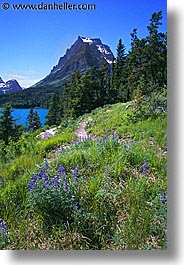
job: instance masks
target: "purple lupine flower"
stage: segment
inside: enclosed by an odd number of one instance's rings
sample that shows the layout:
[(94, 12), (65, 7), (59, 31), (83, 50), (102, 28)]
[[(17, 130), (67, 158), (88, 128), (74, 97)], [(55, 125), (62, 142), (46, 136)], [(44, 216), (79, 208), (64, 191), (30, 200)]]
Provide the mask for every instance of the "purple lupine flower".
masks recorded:
[(61, 163), (59, 166), (58, 172), (58, 176), (59, 176), (63, 175), (64, 177), (65, 173), (65, 170), (63, 165)]
[(59, 184), (59, 178), (60, 177), (56, 176), (51, 180), (51, 182), (53, 185), (54, 189), (57, 189), (57, 187)]
[(115, 134), (116, 133), (112, 132), (112, 140), (116, 139), (115, 138)]
[(79, 168), (75, 167), (74, 172), (74, 177), (73, 175), (74, 180), (77, 180), (78, 178), (78, 169)]
[(5, 234), (6, 232), (6, 222), (5, 221), (1, 219), (0, 222), (0, 234)]
[(125, 143), (123, 146), (124, 150), (126, 150), (126, 146), (127, 147)]
[(77, 211), (79, 207), (77, 202), (75, 202), (73, 208), (74, 211)]
[(49, 186), (48, 183), (45, 183), (45, 189), (48, 190), (49, 190)]
[(42, 179), (43, 175), (45, 170), (44, 167), (41, 167), (37, 175), (38, 177), (38, 179)]
[(63, 189), (66, 193), (68, 190), (68, 183), (66, 177), (64, 177), (63, 182)]
[(33, 174), (31, 177), (30, 182), (30, 184), (28, 184), (28, 189), (29, 191), (33, 191), (33, 188), (37, 178), (36, 175)]
[(145, 174), (146, 174), (147, 170), (147, 165), (145, 161), (142, 167), (142, 173)]
[(77, 141), (75, 140), (73, 140), (75, 146), (77, 143)]
[(45, 164), (46, 172), (49, 168), (49, 164), (46, 160)]
[(33, 191), (33, 185), (32, 184), (28, 184), (28, 189), (29, 191)]
[(165, 193), (162, 193), (160, 196), (160, 198), (162, 205), (165, 205), (166, 204), (167, 196)]
[(43, 175), (44, 181), (46, 184), (48, 182), (48, 178), (46, 174)]
[(37, 178), (36, 175), (33, 174), (31, 177), (30, 182), (32, 184), (34, 184), (35, 183)]

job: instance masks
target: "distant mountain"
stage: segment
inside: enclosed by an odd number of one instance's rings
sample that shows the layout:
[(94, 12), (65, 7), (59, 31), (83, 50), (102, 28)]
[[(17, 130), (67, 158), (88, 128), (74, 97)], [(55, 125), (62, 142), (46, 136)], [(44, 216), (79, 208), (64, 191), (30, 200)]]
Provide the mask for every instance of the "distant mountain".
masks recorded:
[[(98, 68), (106, 64), (110, 70), (112, 62), (114, 56), (109, 46), (105, 44), (98, 38), (88, 38), (79, 36), (73, 45), (68, 49), (66, 51), (65, 55), (59, 59), (58, 63), (45, 78), (37, 83), (31, 87), (26, 89), (22, 89), (19, 85), (13, 90), (8, 90), (7, 83), (11, 81), (9, 81), (6, 83), (0, 78), (0, 107), (7, 103), (11, 104), (15, 108), (21, 108), (40, 107), (47, 108), (51, 96), (54, 92), (58, 94), (62, 94), (63, 85), (69, 78), (72, 73), (76, 70), (79, 70), (81, 73), (89, 69), (94, 66)], [(7, 93), (10, 92), (14, 92), (19, 90), (23, 90), (15, 93)]]
[(17, 81), (18, 80), (13, 79), (6, 82), (3, 81), (1, 77), (0, 78), (0, 94), (5, 94), (13, 92), (15, 92), (23, 90), (23, 88), (21, 87)]
[(63, 57), (60, 57), (58, 64), (51, 69), (51, 73), (32, 87), (39, 87), (49, 85), (53, 85), (57, 86), (62, 84), (60, 83), (63, 82), (70, 76), (72, 72), (78, 70), (82, 72), (89, 69), (93, 66), (95, 66), (98, 68), (106, 64), (110, 66), (112, 63), (113, 58), (113, 54), (109, 47), (105, 44), (98, 38), (93, 39), (79, 36), (75, 43), (68, 49)]

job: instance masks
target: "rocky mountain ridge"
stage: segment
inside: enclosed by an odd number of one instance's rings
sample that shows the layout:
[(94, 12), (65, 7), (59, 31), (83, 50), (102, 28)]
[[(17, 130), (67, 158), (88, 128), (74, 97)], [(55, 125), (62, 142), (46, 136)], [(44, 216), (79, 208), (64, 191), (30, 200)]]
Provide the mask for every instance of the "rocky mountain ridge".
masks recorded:
[(78, 37), (74, 44), (68, 49), (66, 51), (65, 55), (60, 58), (57, 65), (53, 67), (50, 73), (42, 80), (37, 83), (32, 87), (39, 87), (47, 85), (56, 85), (59, 83), (64, 82), (73, 72), (77, 70), (81, 72), (89, 69), (93, 66), (96, 66), (98, 68), (105, 64), (109, 67), (111, 66), (114, 56), (109, 46), (105, 44), (103, 44), (100, 38), (89, 38), (78, 36)]
[(6, 82), (5, 83), (1, 77), (0, 78), (0, 94), (4, 94), (8, 93), (15, 92), (23, 90), (23, 88), (19, 85), (18, 81), (14, 79), (10, 80), (9, 80)]

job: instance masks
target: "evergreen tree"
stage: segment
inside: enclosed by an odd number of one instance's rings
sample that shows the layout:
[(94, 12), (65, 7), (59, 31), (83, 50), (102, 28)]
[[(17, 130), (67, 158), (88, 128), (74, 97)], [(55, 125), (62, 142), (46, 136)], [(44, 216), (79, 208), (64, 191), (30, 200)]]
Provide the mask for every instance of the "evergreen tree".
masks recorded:
[(81, 115), (81, 96), (80, 79), (80, 75), (79, 71), (75, 71), (71, 76), (71, 77), (68, 83), (65, 84), (61, 99), (61, 103), (63, 108), (63, 115), (64, 119), (70, 119), (68, 120), (74, 119), (79, 116)]
[[(146, 38), (140, 39), (137, 36), (137, 30), (135, 29), (131, 35), (132, 39), (131, 40), (131, 49), (127, 57), (127, 80), (128, 94), (128, 98), (126, 99), (130, 100), (137, 94), (138, 86), (140, 82), (140, 78), (142, 80), (146, 78), (146, 73), (145, 62), (146, 60), (144, 52), (145, 47), (146, 43)], [(146, 79), (144, 83), (145, 83), (146, 85)], [(147, 85), (145, 87), (146, 90)]]
[(124, 98), (124, 94), (123, 90), (124, 88), (122, 84), (123, 84), (123, 80), (125, 79), (124, 73), (124, 69), (126, 64), (126, 60), (125, 47), (122, 41), (122, 39), (120, 39), (118, 43), (117, 50), (117, 56), (115, 64), (113, 64), (111, 82), (111, 90), (110, 88), (111, 94), (111, 99), (112, 103), (115, 103), (121, 101), (126, 101), (126, 98)]
[(17, 141), (21, 134), (23, 129), (21, 125), (16, 125), (16, 121), (17, 120), (13, 119), (12, 113), (12, 109), (10, 105), (5, 105), (3, 109), (3, 110), (0, 111), (1, 112), (0, 119), (0, 140), (3, 140), (7, 146), (10, 140)]
[(81, 109), (83, 114), (86, 113), (88, 113), (94, 108), (95, 104), (95, 100), (97, 96), (96, 89), (95, 71), (96, 71), (94, 67), (91, 71), (87, 71), (82, 75), (81, 80), (81, 95), (82, 93), (81, 102)]
[(106, 63), (105, 65), (97, 70), (97, 74), (98, 90), (99, 95), (98, 99), (97, 104), (98, 107), (110, 103), (109, 99), (109, 95), (110, 79), (110, 72), (108, 67)]
[(158, 89), (160, 90), (163, 87), (167, 85), (167, 35), (158, 31), (159, 26), (162, 25), (162, 11), (155, 13), (154, 12), (150, 20), (150, 25), (147, 27), (149, 32), (149, 36), (147, 38), (147, 46), (145, 52), (148, 59), (146, 63), (146, 67), (147, 71), (148, 72), (147, 77), (149, 80), (149, 84), (151, 91)]
[(29, 131), (35, 131), (41, 127), (41, 124), (39, 116), (37, 112), (38, 111), (35, 111), (31, 108), (28, 115), (27, 120), (27, 127)]
[(158, 31), (159, 26), (161, 25), (162, 13), (160, 10), (158, 13), (154, 13), (150, 21), (150, 25), (147, 27), (150, 35), (140, 40), (137, 36), (137, 30), (134, 30), (131, 36), (131, 49), (127, 57), (127, 69), (128, 75), (127, 82), (127, 86), (129, 89), (129, 99), (138, 94), (147, 95), (156, 90), (160, 90), (167, 85), (167, 35)]
[(52, 126), (50, 125), (59, 125), (61, 121), (60, 104), (60, 102), (58, 94), (54, 93), (51, 98), (50, 101), (48, 115), (47, 113), (46, 117), (47, 118), (46, 125)]

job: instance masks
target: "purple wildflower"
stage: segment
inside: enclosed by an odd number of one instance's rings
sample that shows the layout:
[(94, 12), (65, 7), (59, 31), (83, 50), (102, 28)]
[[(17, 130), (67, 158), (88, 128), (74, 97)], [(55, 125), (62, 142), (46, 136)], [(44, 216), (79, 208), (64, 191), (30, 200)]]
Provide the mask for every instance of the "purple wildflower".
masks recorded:
[(112, 132), (112, 140), (116, 139), (115, 138), (115, 134), (116, 133)]
[(64, 177), (63, 182), (63, 189), (66, 193), (68, 190), (68, 183), (66, 177)]
[(65, 170), (63, 165), (61, 163), (59, 166), (58, 172), (58, 176), (59, 176), (63, 175), (64, 177), (65, 173)]
[(77, 180), (78, 178), (78, 169), (79, 168), (75, 167), (74, 172), (74, 177), (73, 175), (74, 180)]
[(46, 172), (49, 168), (49, 164), (46, 160), (45, 164)]
[(30, 182), (30, 184), (28, 184), (28, 190), (31, 191), (32, 191), (37, 178), (36, 175), (33, 174), (31, 177)]
[(123, 146), (124, 150), (126, 150), (126, 146), (127, 147), (125, 143)]
[(37, 175), (38, 177), (38, 179), (42, 179), (43, 175), (45, 170), (44, 167), (41, 167)]
[(142, 173), (145, 174), (146, 174), (147, 170), (147, 165), (145, 161), (142, 167)]
[(77, 202), (75, 202), (73, 208), (74, 211), (77, 211), (79, 207)]
[(32, 184), (28, 184), (28, 189), (29, 191), (33, 191), (33, 185)]
[(167, 196), (165, 193), (162, 193), (160, 196), (160, 198), (162, 205), (165, 205), (166, 204)]
[(37, 178), (36, 175), (32, 174), (34, 175), (32, 175), (30, 180), (31, 184), (34, 184), (35, 183)]
[(77, 141), (76, 140), (73, 141), (74, 143), (75, 146), (77, 143)]
[(0, 222), (0, 234), (5, 234), (6, 232), (6, 222), (5, 221), (1, 219)]
[(45, 183), (45, 189), (48, 190), (49, 190), (49, 186), (48, 183)]
[(46, 174), (43, 175), (44, 179), (44, 182), (47, 183), (48, 182), (48, 178)]
[(60, 177), (56, 176), (51, 180), (52, 185), (53, 183), (54, 189), (57, 189), (57, 187), (59, 184), (59, 178)]

